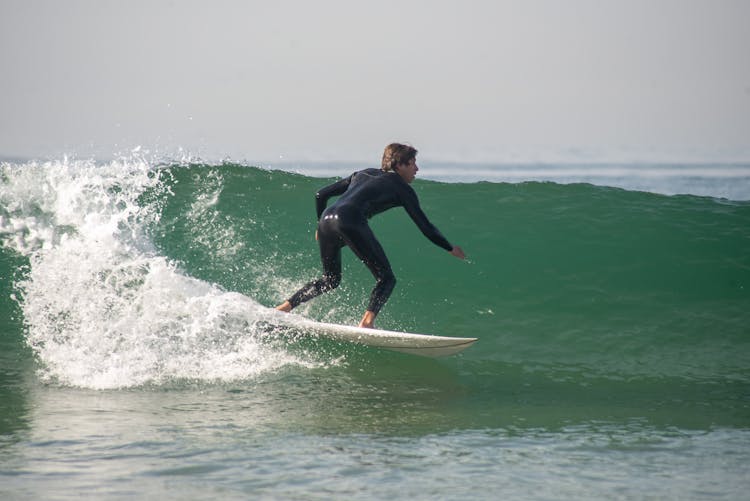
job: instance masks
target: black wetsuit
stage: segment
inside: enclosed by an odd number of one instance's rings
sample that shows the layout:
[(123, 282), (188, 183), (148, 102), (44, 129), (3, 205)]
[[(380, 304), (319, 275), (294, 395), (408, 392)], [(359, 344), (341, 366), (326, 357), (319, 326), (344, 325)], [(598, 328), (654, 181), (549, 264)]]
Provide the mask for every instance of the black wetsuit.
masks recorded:
[[(348, 245), (378, 280), (371, 294), (368, 310), (378, 313), (389, 297), (395, 285), (396, 281), (385, 252), (367, 223), (368, 218), (394, 207), (402, 206), (428, 239), (450, 252), (453, 247), (437, 228), (431, 224), (421, 208), (415, 191), (395, 172), (384, 172), (379, 169), (367, 169), (354, 173), (350, 176), (323, 188), (316, 195), (316, 206), (318, 218), (318, 239), (324, 273), (322, 277), (307, 284), (289, 299), (292, 308), (338, 286), (341, 279), (341, 248)], [(337, 201), (326, 209), (328, 199), (341, 194)]]

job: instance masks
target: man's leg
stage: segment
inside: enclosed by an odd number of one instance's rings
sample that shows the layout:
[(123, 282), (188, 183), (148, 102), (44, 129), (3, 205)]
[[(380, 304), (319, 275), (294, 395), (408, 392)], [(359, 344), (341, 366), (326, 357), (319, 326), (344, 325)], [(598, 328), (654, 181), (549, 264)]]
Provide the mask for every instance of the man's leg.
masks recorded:
[(323, 268), (323, 275), (319, 278), (308, 283), (299, 290), (290, 298), (275, 308), (280, 311), (289, 312), (300, 304), (329, 291), (333, 290), (340, 284), (341, 278), (341, 249), (344, 243), (338, 236), (330, 232), (324, 232), (320, 231), (318, 240)]
[(373, 327), (375, 318), (390, 296), (396, 284), (396, 280), (384, 250), (372, 231), (367, 225), (362, 225), (344, 234), (344, 240), (351, 249), (368, 268), (376, 279), (376, 284), (372, 291), (368, 307), (360, 323), (361, 327)]

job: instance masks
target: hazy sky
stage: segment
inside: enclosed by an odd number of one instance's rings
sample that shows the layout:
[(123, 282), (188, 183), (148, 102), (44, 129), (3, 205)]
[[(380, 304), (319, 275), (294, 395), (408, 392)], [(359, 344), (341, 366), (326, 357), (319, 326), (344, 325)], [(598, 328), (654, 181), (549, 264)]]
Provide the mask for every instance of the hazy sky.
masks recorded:
[(398, 139), (416, 145), (422, 159), (510, 162), (544, 160), (750, 160), (750, 1), (705, 0), (389, 1), (58, 1), (0, 0), (0, 156), (55, 157), (64, 153), (105, 157), (137, 147), (169, 155), (182, 150), (211, 159), (227, 157), (246, 161), (311, 160), (378, 160), (384, 144)]

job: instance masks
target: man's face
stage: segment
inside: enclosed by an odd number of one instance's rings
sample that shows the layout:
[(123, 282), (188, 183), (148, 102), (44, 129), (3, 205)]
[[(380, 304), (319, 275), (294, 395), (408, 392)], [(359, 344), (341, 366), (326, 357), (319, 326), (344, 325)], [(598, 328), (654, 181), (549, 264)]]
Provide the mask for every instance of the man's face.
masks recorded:
[(410, 184), (413, 182), (419, 169), (416, 163), (416, 159), (412, 159), (409, 163), (404, 164), (400, 164), (397, 169), (398, 174), (404, 179), (404, 181)]

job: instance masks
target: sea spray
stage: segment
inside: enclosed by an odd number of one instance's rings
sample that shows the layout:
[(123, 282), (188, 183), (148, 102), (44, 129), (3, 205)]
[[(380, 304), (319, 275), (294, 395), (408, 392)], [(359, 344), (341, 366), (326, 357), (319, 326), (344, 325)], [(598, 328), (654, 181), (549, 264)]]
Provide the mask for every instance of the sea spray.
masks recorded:
[(161, 382), (177, 378), (216, 380), (242, 379), (276, 369), (286, 364), (310, 364), (261, 340), (262, 330), (254, 327), (270, 313), (252, 299), (185, 275), (174, 261), (156, 253), (147, 230), (159, 220), (161, 205), (170, 194), (162, 178), (169, 175), (167, 170), (153, 169), (147, 162), (136, 159), (102, 165), (90, 162), (70, 161), (4, 166), (1, 199), (3, 203), (2, 230), (4, 245), (29, 258), (28, 273), (17, 285), (27, 332), (26, 340), (39, 358), (41, 377), (65, 384), (94, 388), (114, 388)]

